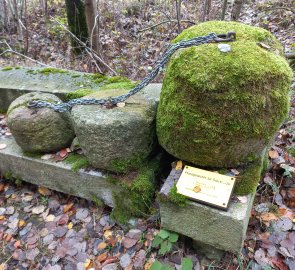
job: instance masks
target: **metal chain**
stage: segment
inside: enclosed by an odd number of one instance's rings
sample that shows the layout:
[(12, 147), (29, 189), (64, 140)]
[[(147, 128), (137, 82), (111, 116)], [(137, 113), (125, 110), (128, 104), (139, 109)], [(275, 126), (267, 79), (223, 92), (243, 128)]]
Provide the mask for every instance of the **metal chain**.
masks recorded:
[(167, 50), (163, 55), (156, 63), (153, 69), (143, 80), (127, 93), (116, 97), (111, 97), (107, 99), (82, 98), (74, 99), (64, 103), (52, 103), (47, 101), (41, 100), (37, 100), (29, 102), (28, 105), (29, 108), (41, 108), (45, 107), (50, 108), (58, 112), (65, 112), (70, 110), (73, 106), (78, 105), (104, 105), (113, 106), (120, 102), (123, 102), (131, 96), (137, 93), (151, 82), (163, 69), (171, 57), (178, 49), (201, 45), (202, 44), (215, 42), (234, 41), (237, 35), (233, 32), (228, 32), (228, 34), (222, 34), (218, 35), (214, 33), (211, 33), (205, 36), (196, 37), (186, 41), (181, 41), (177, 43), (170, 45)]

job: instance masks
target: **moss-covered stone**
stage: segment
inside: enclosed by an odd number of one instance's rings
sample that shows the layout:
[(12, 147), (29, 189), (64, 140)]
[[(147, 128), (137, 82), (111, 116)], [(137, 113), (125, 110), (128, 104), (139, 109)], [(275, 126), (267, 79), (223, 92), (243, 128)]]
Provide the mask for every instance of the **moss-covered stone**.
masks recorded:
[(56, 151), (69, 146), (71, 143), (75, 135), (71, 124), (69, 113), (59, 113), (47, 108), (31, 109), (26, 106), (31, 101), (40, 99), (52, 102), (61, 102), (61, 100), (54, 95), (45, 93), (32, 92), (19, 97), (13, 101), (9, 107), (7, 117), (7, 124), (11, 131), (17, 143), (25, 152), (34, 153), (43, 153)]
[[(292, 73), (284, 58), (272, 51), (282, 50), (277, 40), (268, 32), (260, 28), (247, 26), (236, 22), (207, 22), (186, 30), (176, 38), (175, 42), (197, 36), (205, 35), (211, 32), (222, 33), (229, 31), (237, 31), (237, 41), (230, 43), (231, 51), (227, 53), (221, 53), (216, 44), (206, 44), (181, 50), (172, 57), (166, 70), (157, 117), (157, 132), (160, 144), (171, 154), (180, 159), (191, 162), (199, 166), (223, 168), (236, 167), (242, 164), (254, 164), (260, 157), (263, 150), (270, 141), (276, 131), (287, 115), (289, 107), (289, 92)], [(270, 46), (273, 50), (266, 50), (258, 45), (257, 42), (262, 42)], [(259, 170), (253, 168), (254, 175), (258, 175)]]
[(136, 172), (132, 172), (128, 174), (119, 176), (113, 176), (109, 179), (113, 184), (122, 186), (121, 187), (120, 191), (113, 191), (113, 198), (115, 203), (115, 207), (111, 213), (112, 218), (122, 223), (126, 223), (131, 217), (140, 217), (148, 215), (149, 208), (154, 196), (155, 190), (155, 178), (158, 173), (159, 167), (159, 161), (154, 159), (152, 163), (151, 161), (148, 166), (144, 166)]
[[(74, 106), (71, 112), (72, 120), (76, 135), (87, 158), (92, 166), (99, 169), (103, 169), (119, 173), (125, 173), (128, 171), (136, 169), (148, 160), (156, 144), (155, 124), (156, 108), (157, 101), (143, 93), (138, 93), (126, 100), (125, 106), (119, 107), (115, 107), (111, 109), (99, 106), (92, 105), (86, 106)], [(121, 89), (111, 89), (113, 90), (97, 91), (92, 94), (85, 96), (85, 98), (105, 99), (111, 97), (115, 97), (126, 93), (129, 90)]]

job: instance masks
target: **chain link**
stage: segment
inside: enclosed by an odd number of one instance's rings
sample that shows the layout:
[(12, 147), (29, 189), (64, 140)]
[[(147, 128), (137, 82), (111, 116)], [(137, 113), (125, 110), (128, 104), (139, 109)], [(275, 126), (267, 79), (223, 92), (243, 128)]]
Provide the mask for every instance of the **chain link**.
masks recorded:
[(206, 36), (202, 36), (193, 38), (189, 40), (183, 41), (170, 45), (166, 51), (160, 59), (156, 63), (152, 70), (143, 80), (127, 93), (116, 97), (111, 97), (107, 99), (82, 98), (74, 99), (64, 103), (52, 103), (47, 101), (41, 100), (37, 100), (29, 102), (28, 105), (29, 108), (41, 108), (45, 107), (50, 108), (58, 112), (65, 112), (70, 110), (73, 106), (78, 105), (96, 105), (115, 106), (118, 102), (123, 102), (131, 96), (138, 92), (146, 86), (162, 71), (164, 67), (167, 63), (172, 55), (179, 49), (193, 46), (197, 46), (203, 44), (215, 42), (234, 41), (237, 35), (233, 32), (228, 32), (228, 34), (224, 34), (216, 35), (215, 33), (211, 33)]

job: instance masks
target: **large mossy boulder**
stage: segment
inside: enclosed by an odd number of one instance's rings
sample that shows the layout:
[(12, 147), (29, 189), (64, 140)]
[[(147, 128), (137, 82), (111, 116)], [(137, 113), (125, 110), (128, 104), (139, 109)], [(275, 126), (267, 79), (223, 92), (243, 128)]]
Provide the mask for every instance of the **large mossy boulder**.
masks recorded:
[(218, 44), (212, 43), (180, 50), (171, 58), (165, 74), (157, 116), (157, 133), (160, 144), (171, 154), (178, 158), (192, 163), (199, 166), (224, 168), (236, 166), (259, 160), (264, 150), (285, 118), (289, 108), (289, 92), (292, 73), (285, 59), (281, 56), (282, 48), (274, 36), (264, 29), (249, 26), (235, 22), (217, 22), (211, 21), (195, 26), (183, 31), (174, 41), (175, 42), (214, 32), (217, 34), (235, 31), (237, 35), (237, 41), (228, 44), (232, 47), (230, 52), (224, 53), (218, 49)]
[[(144, 90), (130, 97), (125, 103), (113, 108), (108, 108), (95, 105), (80, 105), (73, 107), (71, 114), (75, 131), (81, 147), (90, 164), (94, 167), (120, 173), (126, 173), (131, 170), (136, 170), (146, 163), (156, 144), (156, 123), (155, 125), (157, 107), (160, 93), (160, 87), (155, 86), (145, 87)], [(112, 89), (97, 92), (84, 97), (99, 99), (118, 96), (129, 91), (122, 89)]]
[(49, 108), (45, 108), (31, 109), (26, 106), (31, 100), (43, 100), (56, 103), (61, 101), (59, 98), (52, 94), (32, 92), (21, 96), (14, 100), (9, 107), (8, 110), (7, 124), (11, 131), (17, 143), (25, 152), (36, 153), (43, 153), (56, 151), (69, 146), (71, 143), (75, 135), (72, 127), (69, 113), (62, 113), (56, 112)]

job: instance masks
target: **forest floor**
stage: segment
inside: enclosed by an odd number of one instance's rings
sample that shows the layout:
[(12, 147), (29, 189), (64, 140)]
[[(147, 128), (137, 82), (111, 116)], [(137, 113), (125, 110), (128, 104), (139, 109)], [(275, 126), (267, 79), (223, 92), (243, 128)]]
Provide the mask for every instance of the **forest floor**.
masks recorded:
[[(289, 120), (281, 127), (269, 152), (270, 168), (262, 177), (258, 187), (245, 242), (241, 255), (237, 256), (227, 253), (221, 262), (206, 262), (182, 239), (173, 245), (173, 251), (161, 256), (158, 249), (152, 247), (152, 242), (160, 229), (158, 220), (136, 219), (129, 223), (134, 229), (130, 231), (126, 226), (121, 226), (110, 219), (110, 209), (97, 206), (92, 202), (25, 183), (12, 183), (0, 178), (0, 269), (67, 269), (115, 269), (116, 264), (123, 269), (149, 269), (155, 260), (179, 270), (183, 258), (191, 259), (195, 270), (204, 269), (249, 269), (260, 270), (277, 269), (282, 270), (295, 269), (295, 141), (295, 100), (292, 99)], [(134, 80), (139, 80), (143, 78), (177, 33), (177, 26), (175, 22), (163, 24), (157, 27), (140, 31), (158, 22), (176, 18), (174, 7), (163, 5), (147, 4), (143, 7), (119, 7), (112, 1), (101, 6), (100, 32), (101, 56), (115, 71)], [(74, 56), (71, 52), (70, 40), (64, 30), (54, 20), (65, 22), (65, 14), (63, 4), (57, 1), (49, 7), (47, 19), (42, 13), (42, 9), (37, 6), (29, 8), (27, 18), (28, 40), (20, 41), (15, 33), (0, 29), (0, 35), (14, 50), (19, 51), (34, 59), (51, 66), (88, 72), (97, 72), (95, 65), (87, 55)], [(251, 1), (244, 7), (241, 19), (245, 23), (263, 27), (271, 31), (282, 43), (286, 52), (295, 48), (294, 22), (295, 14), (287, 5), (293, 1)], [(36, 63), (10, 53), (0, 56), (0, 66), (11, 65), (32, 66)], [(197, 6), (189, 1), (183, 1), (182, 12), (182, 20), (195, 21), (200, 15)], [(11, 136), (5, 122), (5, 115), (0, 115), (0, 136)], [(220, 16), (220, 1), (216, 1), (212, 7), (211, 20)], [(184, 29), (192, 24), (186, 22), (181, 24)], [(0, 48), (0, 52), (6, 49), (3, 43)], [(162, 81), (160, 76), (156, 81)]]

